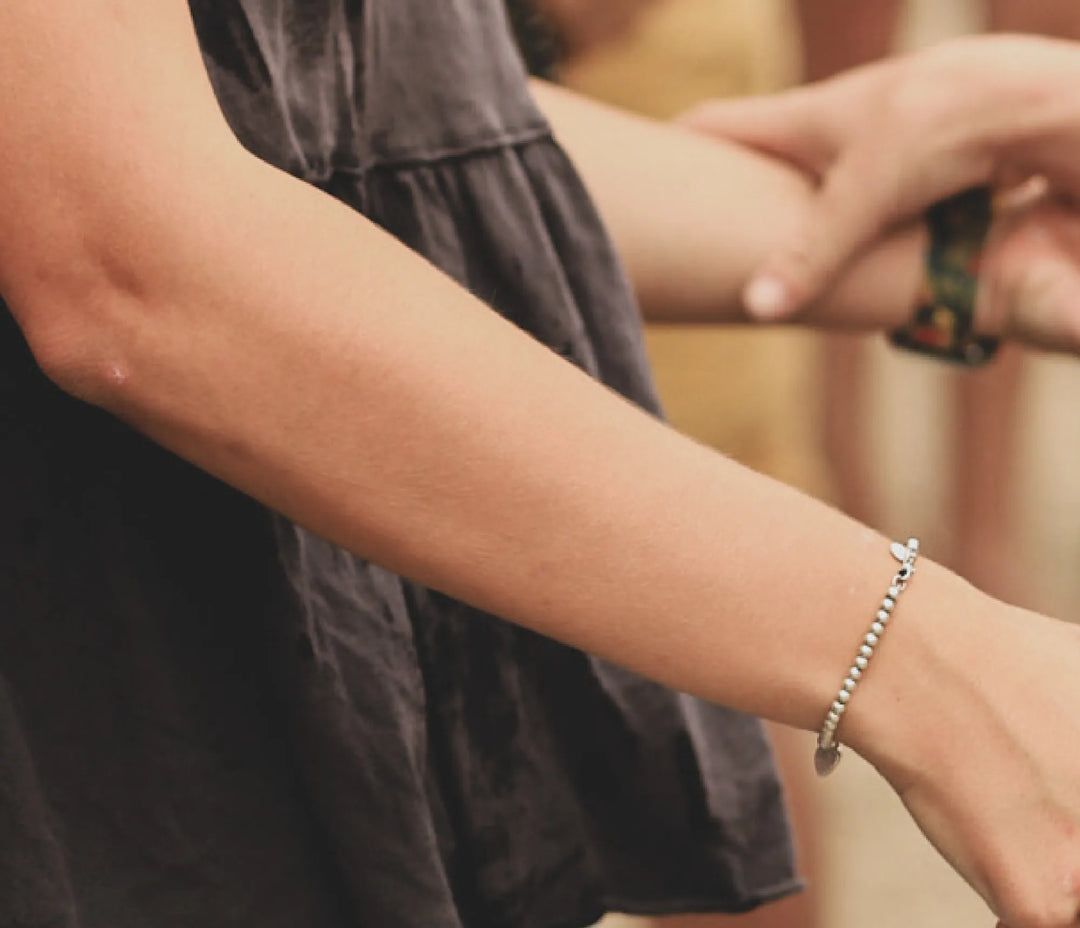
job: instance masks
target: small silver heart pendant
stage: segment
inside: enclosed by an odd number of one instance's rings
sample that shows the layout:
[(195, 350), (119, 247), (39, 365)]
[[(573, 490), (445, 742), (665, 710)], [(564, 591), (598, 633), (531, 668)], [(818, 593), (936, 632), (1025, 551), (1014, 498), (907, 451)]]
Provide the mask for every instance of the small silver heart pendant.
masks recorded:
[(814, 761), (815, 770), (819, 777), (825, 777), (831, 774), (836, 768), (840, 762), (841, 758), (840, 750), (838, 745), (834, 745), (828, 748), (818, 747), (815, 752)]

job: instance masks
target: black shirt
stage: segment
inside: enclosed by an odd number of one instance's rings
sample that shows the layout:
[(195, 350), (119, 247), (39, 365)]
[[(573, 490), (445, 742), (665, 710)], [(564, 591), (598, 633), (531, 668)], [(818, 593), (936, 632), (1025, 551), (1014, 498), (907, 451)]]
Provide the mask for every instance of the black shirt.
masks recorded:
[[(744, 909), (795, 889), (781, 795), (760, 729), (753, 719), (684, 697), (415, 585), (336, 548), (170, 455), (107, 416), (60, 393), (40, 373), (6, 311), (0, 332), (0, 922), (1, 928), (344, 928), (550, 928), (589, 924), (608, 907), (640, 912)], [(213, 84), (236, 134), (253, 152), (363, 212), (549, 347), (650, 411), (658, 412), (631, 293), (584, 189), (530, 97), (500, 3), (472, 0), (193, 0), (191, 5)]]

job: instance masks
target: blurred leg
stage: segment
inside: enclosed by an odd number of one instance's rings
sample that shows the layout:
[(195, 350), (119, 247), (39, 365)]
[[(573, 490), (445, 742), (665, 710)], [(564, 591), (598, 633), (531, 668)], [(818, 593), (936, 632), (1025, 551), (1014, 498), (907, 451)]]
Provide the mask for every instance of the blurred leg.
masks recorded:
[[(874, 481), (860, 426), (865, 416), (865, 404), (861, 401), (866, 388), (865, 351), (862, 336), (834, 335), (823, 339), (821, 415), (822, 447), (830, 468), (837, 505), (853, 516), (872, 525), (877, 521)], [(903, 0), (799, 0), (797, 7), (804, 48), (804, 74), (807, 80), (817, 80), (888, 54), (892, 49)]]
[(1080, 5), (1074, 0), (988, 0), (987, 4), (990, 28), (996, 31), (1030, 32), (1080, 40)]
[(1012, 602), (1027, 606), (1027, 595), (1021, 587), (1021, 565), (1016, 556), (1018, 540), (1018, 503), (1016, 491), (1018, 458), (1017, 437), (1019, 398), (1023, 378), (1024, 358), (1020, 349), (1004, 350), (991, 366), (981, 371), (960, 373), (957, 387), (958, 415), (957, 445), (953, 468), (955, 511), (955, 536), (954, 569), (978, 587)]
[(805, 80), (818, 80), (887, 55), (892, 49), (904, 0), (797, 0), (797, 11), (803, 39)]
[(866, 405), (862, 397), (867, 389), (867, 358), (865, 336), (845, 334), (820, 335), (821, 364), (820, 407), (821, 447), (828, 465), (833, 500), (842, 510), (865, 524), (876, 525), (879, 517), (875, 485), (864, 428)]
[[(1030, 592), (1021, 588), (1016, 551), (1019, 531), (1016, 493), (1018, 403), (1024, 377), (1024, 358), (1018, 350), (1002, 356), (989, 370), (962, 378), (958, 391), (959, 427), (954, 489), (956, 504), (956, 549), (953, 562), (957, 570), (976, 585), (1006, 599), (1034, 607)], [(1080, 38), (1080, 5), (1074, 0), (988, 0), (988, 25), (995, 31), (1035, 32), (1075, 39)]]

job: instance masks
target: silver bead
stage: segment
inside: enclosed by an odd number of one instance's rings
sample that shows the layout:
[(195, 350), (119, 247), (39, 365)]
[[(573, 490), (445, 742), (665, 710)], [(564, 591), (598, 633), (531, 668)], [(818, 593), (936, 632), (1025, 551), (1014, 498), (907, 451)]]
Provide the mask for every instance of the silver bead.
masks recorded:
[(878, 636), (872, 632), (866, 635), (865, 640), (867, 644), (872, 647), (876, 646), (880, 640)]
[[(896, 604), (895, 597), (891, 596), (886, 596), (882, 602), (882, 610), (888, 614), (894, 610)], [(895, 587), (891, 589), (896, 589)]]
[(893, 600), (895, 606), (895, 601), (899, 596), (902, 590), (897, 586), (891, 586), (888, 591), (888, 598)]
[(851, 697), (851, 693), (843, 689), (838, 695), (838, 701), (845, 704), (849, 701)]
[(867, 645), (863, 645), (860, 649), (860, 655), (868, 659), (873, 656), (874, 651), (871, 647)]
[(887, 623), (890, 617), (890, 613), (883, 609), (882, 609), (877, 612), (876, 618), (879, 622), (883, 623)]
[(830, 710), (838, 716), (842, 716), (846, 708), (844, 703), (838, 699), (838, 700), (833, 703)]
[(867, 658), (860, 654), (855, 660), (855, 667), (861, 671), (865, 671), (868, 667), (869, 662)]
[(871, 630), (874, 634), (879, 636), (883, 634), (885, 630), (885, 625), (881, 622), (876, 622), (872, 624)]
[(863, 672), (858, 666), (853, 666), (850, 670), (849, 677), (857, 681), (860, 680)]
[(857, 685), (857, 681), (849, 676), (844, 682), (843, 687), (845, 691), (851, 692), (855, 689)]

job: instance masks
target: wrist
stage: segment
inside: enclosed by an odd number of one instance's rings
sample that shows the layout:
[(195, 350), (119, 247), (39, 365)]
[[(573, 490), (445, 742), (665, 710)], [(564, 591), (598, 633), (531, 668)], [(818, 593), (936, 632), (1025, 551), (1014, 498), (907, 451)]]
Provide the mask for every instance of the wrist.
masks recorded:
[(847, 269), (835, 286), (811, 306), (798, 320), (814, 327), (872, 332), (889, 332), (907, 323), (924, 290), (924, 263), (929, 237), (925, 223), (914, 222), (902, 227), (861, 255)]
[(898, 789), (917, 781), (947, 753), (945, 741), (958, 730), (948, 719), (963, 711), (985, 686), (972, 671), (972, 652), (979, 647), (992, 616), (1000, 616), (1008, 609), (939, 565), (924, 561), (898, 608), (874, 666), (845, 718), (845, 737), (850, 746), (870, 762)]
[(993, 358), (998, 346), (998, 340), (980, 331), (977, 309), (994, 209), (992, 193), (989, 187), (982, 186), (969, 189), (933, 204), (926, 212), (925, 218), (930, 234), (925, 263), (925, 287), (911, 319), (892, 333), (891, 340), (895, 346), (939, 359), (968, 366), (979, 366)]

